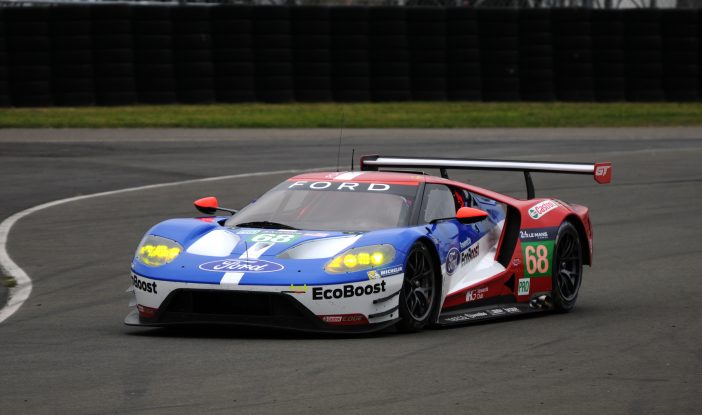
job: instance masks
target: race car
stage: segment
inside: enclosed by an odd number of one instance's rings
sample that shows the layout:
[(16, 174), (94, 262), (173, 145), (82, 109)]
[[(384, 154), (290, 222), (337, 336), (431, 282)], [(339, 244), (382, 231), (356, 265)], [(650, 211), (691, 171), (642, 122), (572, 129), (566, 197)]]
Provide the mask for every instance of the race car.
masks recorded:
[[(568, 163), (395, 157), (374, 155), (361, 157), (361, 171), (304, 173), (287, 179), (239, 211), (221, 207), (214, 196), (195, 201), (196, 208), (207, 216), (166, 220), (149, 229), (137, 247), (131, 267), (132, 312), (125, 318), (126, 325), (161, 326), (196, 324), (223, 324), (314, 331), (370, 332), (392, 326), (402, 331), (416, 331), (429, 326), (441, 326), (546, 311), (569, 312), (575, 305), (581, 284), (583, 265), (592, 265), (593, 235), (587, 207), (552, 198), (535, 198), (531, 172), (591, 174), (598, 183), (611, 182), (612, 163)], [(527, 186), (527, 199), (519, 199), (447, 178), (449, 169), (523, 171)], [(423, 173), (422, 169), (439, 169), (441, 177)]]

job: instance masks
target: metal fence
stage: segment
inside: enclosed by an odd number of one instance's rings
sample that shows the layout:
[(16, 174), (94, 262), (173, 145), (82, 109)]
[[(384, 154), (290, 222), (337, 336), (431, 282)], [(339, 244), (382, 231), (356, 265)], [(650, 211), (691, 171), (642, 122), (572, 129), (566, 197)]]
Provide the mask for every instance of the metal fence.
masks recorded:
[(502, 8), (570, 8), (615, 9), (648, 8), (661, 9), (702, 9), (702, 0), (0, 0), (0, 7), (12, 7), (42, 4), (110, 4), (125, 3), (129, 4), (198, 5), (221, 4), (256, 5), (264, 6), (269, 5), (304, 6), (387, 6), (410, 7), (416, 6), (447, 7)]

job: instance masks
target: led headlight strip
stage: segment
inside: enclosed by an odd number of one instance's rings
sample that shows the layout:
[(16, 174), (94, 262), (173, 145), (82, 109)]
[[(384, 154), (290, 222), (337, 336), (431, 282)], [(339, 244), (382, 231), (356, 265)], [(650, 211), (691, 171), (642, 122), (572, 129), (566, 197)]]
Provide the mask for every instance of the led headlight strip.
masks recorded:
[(371, 246), (352, 248), (336, 256), (329, 262), (325, 266), (325, 271), (333, 274), (353, 272), (379, 267), (391, 263), (395, 257), (395, 250), (393, 246), (388, 244), (382, 244)]
[(169, 239), (154, 235), (147, 235), (141, 242), (135, 254), (135, 259), (148, 266), (155, 267), (161, 266), (172, 262), (183, 250), (182, 246), (177, 242)]

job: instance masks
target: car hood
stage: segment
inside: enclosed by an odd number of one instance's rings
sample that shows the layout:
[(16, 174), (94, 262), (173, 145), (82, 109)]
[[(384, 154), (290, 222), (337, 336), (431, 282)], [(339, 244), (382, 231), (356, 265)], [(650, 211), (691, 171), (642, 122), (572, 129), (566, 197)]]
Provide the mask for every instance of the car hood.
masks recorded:
[[(195, 219), (176, 219), (163, 222), (150, 230), (148, 234), (156, 235), (176, 241), (183, 246), (183, 252), (171, 263), (158, 267), (149, 267), (134, 259), (131, 269), (137, 274), (156, 279), (185, 282), (212, 284), (220, 284), (229, 279), (236, 279), (239, 285), (309, 285), (330, 284), (368, 280), (368, 269), (345, 274), (327, 274), (323, 267), (336, 255), (352, 247), (379, 244), (392, 244), (396, 251), (394, 260), (382, 266), (380, 270), (401, 267), (407, 247), (404, 241), (414, 239), (403, 237), (403, 233), (408, 232), (407, 228), (388, 229), (368, 232), (344, 232), (305, 230), (284, 230), (253, 228), (226, 228), (215, 222), (207, 222)], [(294, 250), (297, 255), (289, 255)]]

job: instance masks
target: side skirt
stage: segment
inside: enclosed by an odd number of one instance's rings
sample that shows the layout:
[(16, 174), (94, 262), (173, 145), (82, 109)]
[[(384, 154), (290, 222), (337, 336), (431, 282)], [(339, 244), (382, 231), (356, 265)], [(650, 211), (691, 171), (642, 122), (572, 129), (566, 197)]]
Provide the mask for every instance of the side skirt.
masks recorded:
[(463, 324), (468, 322), (481, 321), (530, 314), (550, 310), (546, 307), (534, 307), (529, 305), (529, 303), (505, 303), (501, 304), (495, 304), (475, 307), (475, 308), (445, 311), (440, 314), (438, 324), (441, 325), (450, 325)]

